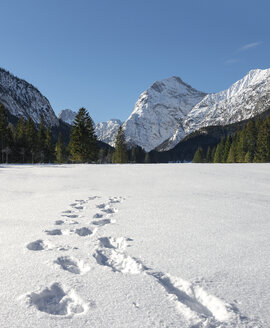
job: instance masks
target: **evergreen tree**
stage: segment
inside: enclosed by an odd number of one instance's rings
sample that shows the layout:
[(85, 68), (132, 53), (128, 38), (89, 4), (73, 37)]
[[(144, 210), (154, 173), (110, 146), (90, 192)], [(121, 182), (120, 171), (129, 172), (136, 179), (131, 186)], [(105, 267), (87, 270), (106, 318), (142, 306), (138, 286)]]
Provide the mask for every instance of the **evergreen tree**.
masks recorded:
[(246, 134), (246, 129), (244, 128), (239, 134), (238, 141), (236, 147), (236, 158), (237, 162), (241, 163), (245, 161), (245, 155), (247, 151)]
[(222, 161), (223, 154), (222, 151), (222, 147), (221, 143), (219, 143), (216, 148), (216, 149), (213, 161), (215, 163), (221, 163)]
[(236, 142), (234, 139), (231, 144), (231, 145), (228, 156), (227, 161), (227, 163), (235, 163), (236, 161), (237, 156), (236, 155)]
[(257, 146), (255, 151), (254, 162), (269, 162), (270, 160), (270, 122), (266, 119), (261, 125), (259, 128), (258, 132), (257, 141)]
[(38, 128), (37, 143), (38, 141), (37, 147), (37, 151), (39, 156), (39, 160), (42, 162), (43, 162), (45, 158), (46, 148), (45, 142), (46, 136), (46, 131), (44, 119), (43, 115), (41, 115), (39, 129)]
[(204, 161), (204, 156), (203, 151), (201, 147), (199, 147), (195, 153), (194, 155), (193, 162), (194, 163), (203, 163)]
[(250, 120), (252, 121), (249, 121), (246, 127), (246, 137), (247, 151), (250, 152), (251, 161), (252, 163), (255, 153), (256, 143), (257, 135), (257, 131), (256, 126), (254, 120)]
[(55, 156), (55, 149), (54, 145), (51, 131), (49, 127), (46, 129), (45, 136), (45, 157), (45, 162), (50, 163), (54, 162)]
[(148, 151), (145, 155), (144, 163), (151, 163), (151, 161), (150, 156)]
[(55, 147), (55, 152), (56, 162), (59, 163), (65, 163), (66, 161), (66, 149), (65, 145), (62, 140), (62, 135), (63, 134), (59, 133), (58, 138), (58, 140)]
[(30, 153), (30, 159), (31, 163), (34, 163), (35, 159), (35, 156), (38, 148), (37, 141), (37, 132), (35, 124), (33, 120), (29, 117), (27, 122), (26, 125), (26, 136), (27, 150), (29, 155)]
[(116, 137), (115, 150), (113, 158), (113, 161), (116, 163), (127, 163), (128, 161), (128, 155), (124, 132), (121, 126), (120, 126)]
[(9, 133), (8, 128), (8, 124), (7, 113), (5, 108), (1, 103), (0, 106), (0, 148), (1, 152), (2, 164), (4, 161), (4, 157), (5, 151), (4, 151), (8, 145)]
[(97, 139), (94, 130), (94, 125), (92, 120), (85, 108), (81, 108), (76, 116), (75, 120), (73, 124), (71, 135), (70, 146), (70, 150), (73, 161), (78, 162), (93, 162), (97, 161), (98, 156)]
[(207, 163), (211, 163), (212, 161), (211, 154), (211, 150), (210, 145), (207, 150), (206, 157), (206, 161)]
[(227, 160), (229, 153), (232, 141), (232, 139), (231, 135), (228, 135), (225, 143), (223, 154), (222, 161), (223, 163), (227, 163)]

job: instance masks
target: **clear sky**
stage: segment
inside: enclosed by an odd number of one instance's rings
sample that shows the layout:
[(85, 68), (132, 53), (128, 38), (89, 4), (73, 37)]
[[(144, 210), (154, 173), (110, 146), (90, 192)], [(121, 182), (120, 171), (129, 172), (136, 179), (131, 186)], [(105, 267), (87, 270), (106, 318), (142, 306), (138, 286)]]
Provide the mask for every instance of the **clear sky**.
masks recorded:
[(95, 122), (103, 121), (113, 118), (126, 119), (132, 111), (138, 96), (155, 81), (174, 75), (178, 76), (195, 88), (207, 92), (215, 92), (223, 90), (242, 77), (252, 68), (270, 68), (270, 0), (185, 0), (43, 0), (0, 0), (1, 17), (0, 22), (0, 66), (35, 85), (49, 100), (56, 113), (65, 108), (76, 110), (83, 106), (87, 108)]

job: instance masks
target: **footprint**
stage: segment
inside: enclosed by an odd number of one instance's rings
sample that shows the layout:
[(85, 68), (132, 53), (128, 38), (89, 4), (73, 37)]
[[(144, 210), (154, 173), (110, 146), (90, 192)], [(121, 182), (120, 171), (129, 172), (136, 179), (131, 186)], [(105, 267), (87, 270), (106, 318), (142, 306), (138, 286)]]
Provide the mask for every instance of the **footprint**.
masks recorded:
[(65, 223), (63, 220), (56, 220), (55, 223), (55, 225), (61, 225)]
[(61, 215), (68, 218), (78, 218), (78, 215), (76, 214), (69, 214), (71, 215), (67, 214), (63, 214), (65, 215)]
[(121, 237), (116, 238), (110, 237), (102, 237), (98, 239), (99, 245), (102, 248), (112, 248), (116, 249), (120, 251), (123, 251), (129, 246), (128, 241), (132, 241), (132, 239), (131, 238)]
[(123, 252), (117, 251), (115, 249), (111, 249), (107, 248), (108, 249), (102, 249), (96, 250), (95, 254), (93, 255), (99, 265), (107, 266), (111, 268), (114, 272), (119, 272), (133, 274), (139, 274), (146, 270), (147, 268), (143, 266), (143, 264), (138, 260), (129, 256)]
[(83, 210), (84, 208), (84, 206), (75, 206), (74, 208), (77, 210)]
[(87, 200), (93, 200), (97, 198), (102, 198), (99, 196), (92, 196), (87, 198), (89, 199)]
[(41, 240), (36, 240), (36, 241), (29, 243), (26, 247), (30, 250), (35, 251), (50, 250), (54, 248), (54, 245), (47, 241)]
[(96, 205), (96, 207), (102, 209), (106, 207), (106, 204), (105, 203), (101, 203), (103, 204)]
[(59, 229), (54, 229), (52, 230), (45, 230), (44, 232), (48, 235), (62, 235), (62, 231)]
[(104, 215), (100, 213), (96, 213), (93, 217), (94, 218), (102, 218)]
[(90, 270), (90, 267), (83, 262), (82, 260), (78, 260), (74, 258), (72, 258), (68, 256), (61, 256), (63, 257), (58, 257), (56, 261), (54, 263), (58, 264), (62, 269), (67, 271), (71, 273), (78, 274), (84, 274)]
[(119, 211), (115, 208), (109, 208), (111, 207), (103, 209), (101, 211), (108, 214), (112, 214), (117, 212)]
[(63, 214), (73, 213), (72, 212), (71, 210), (65, 210), (67, 211), (62, 211)]
[(111, 220), (109, 219), (105, 219), (101, 220), (98, 220), (90, 222), (95, 225), (102, 226), (107, 225), (105, 224), (110, 224), (111, 222)]
[(93, 233), (90, 229), (86, 227), (81, 227), (83, 228), (79, 228), (75, 230), (75, 233), (79, 235), (80, 236), (87, 236), (92, 234)]
[(83, 314), (87, 312), (89, 308), (88, 304), (83, 301), (76, 293), (74, 290), (65, 290), (60, 283), (53, 283), (51, 286), (44, 289), (40, 292), (35, 293), (35, 292), (26, 295), (26, 298), (30, 306), (34, 306), (39, 311), (47, 313), (51, 315), (64, 316), (70, 317), (74, 315)]

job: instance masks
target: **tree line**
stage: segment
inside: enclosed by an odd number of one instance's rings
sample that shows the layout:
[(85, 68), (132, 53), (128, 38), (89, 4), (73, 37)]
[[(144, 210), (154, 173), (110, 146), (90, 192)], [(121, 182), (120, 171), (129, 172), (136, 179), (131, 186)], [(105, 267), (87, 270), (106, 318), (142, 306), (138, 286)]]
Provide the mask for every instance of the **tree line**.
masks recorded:
[(0, 162), (3, 163), (131, 163), (139, 163), (150, 162), (149, 155), (140, 146), (135, 146), (128, 149), (123, 129), (120, 127), (117, 134), (115, 148), (100, 146), (95, 134), (93, 121), (86, 109), (82, 108), (78, 111), (70, 133), (70, 139), (68, 143), (64, 143), (61, 133), (58, 134), (58, 139), (54, 140), (50, 127), (46, 126), (43, 115), (40, 118), (40, 124), (36, 125), (30, 116), (27, 119), (20, 117), (16, 125), (10, 124), (8, 121), (7, 111), (1, 103), (0, 105)]
[(208, 148), (205, 154), (200, 146), (194, 155), (193, 162), (196, 163), (259, 163), (270, 162), (270, 116), (263, 119), (250, 120), (244, 127), (233, 134), (226, 137), (221, 138), (220, 142), (214, 147), (208, 147)]

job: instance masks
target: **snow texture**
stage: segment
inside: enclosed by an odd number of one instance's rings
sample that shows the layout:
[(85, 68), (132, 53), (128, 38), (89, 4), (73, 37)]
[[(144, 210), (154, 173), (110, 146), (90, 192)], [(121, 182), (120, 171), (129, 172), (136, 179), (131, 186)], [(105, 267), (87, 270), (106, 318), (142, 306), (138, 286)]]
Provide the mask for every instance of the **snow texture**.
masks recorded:
[(3, 69), (0, 69), (0, 101), (11, 114), (17, 117), (23, 117), (27, 119), (29, 115), (35, 123), (39, 123), (42, 114), (47, 125), (52, 126), (58, 126), (59, 124), (58, 120), (47, 98), (42, 95), (37, 88), (25, 81), (14, 76), (8, 72)]
[[(165, 165), (27, 165), (1, 166), (0, 237), (0, 277), (0, 328), (63, 327), (101, 327), (122, 328), (126, 327), (253, 328), (266, 328), (270, 326), (269, 303), (269, 230), (269, 205), (270, 187), (269, 164), (224, 165), (169, 164)], [(74, 217), (76, 217), (78, 229), (74, 229)], [(62, 233), (47, 234), (47, 231), (58, 231)], [(107, 224), (96, 224), (105, 220)]]

